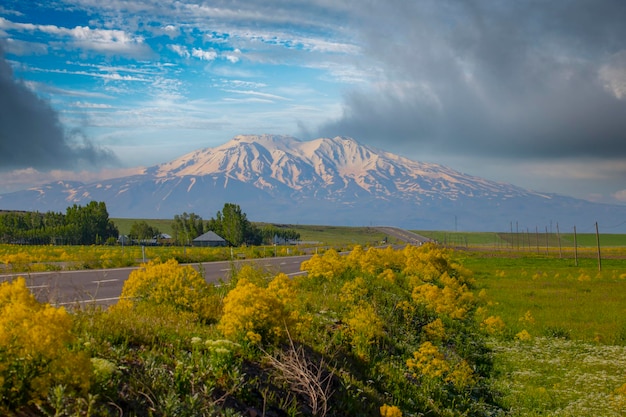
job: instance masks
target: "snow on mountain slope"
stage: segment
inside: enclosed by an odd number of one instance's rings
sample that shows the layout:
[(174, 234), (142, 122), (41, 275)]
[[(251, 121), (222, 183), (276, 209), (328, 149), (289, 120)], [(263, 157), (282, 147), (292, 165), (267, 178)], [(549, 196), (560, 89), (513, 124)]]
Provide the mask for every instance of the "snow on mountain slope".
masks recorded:
[(460, 195), (499, 198), (516, 195), (525, 195), (531, 192), (506, 184), (502, 184), (466, 175), (440, 165), (418, 162), (360, 144), (353, 139), (344, 137), (322, 138), (307, 142), (302, 142), (289, 136), (255, 135), (241, 135), (218, 147), (199, 150), (153, 168), (155, 175), (160, 178), (188, 176), (223, 175), (227, 178), (253, 184), (258, 188), (269, 191), (285, 186), (296, 192), (313, 192), (335, 199), (339, 196), (366, 194), (383, 197), (395, 196), (402, 199), (419, 200), (429, 197), (455, 199)]
[(441, 165), (415, 161), (378, 149), (360, 144), (348, 137), (321, 138), (305, 142), (288, 136), (262, 135), (241, 135), (217, 147), (197, 150), (165, 163), (144, 169), (141, 174), (87, 184), (68, 182), (58, 182), (22, 191), (0, 195), (0, 209), (63, 211), (72, 204), (87, 204), (90, 200), (105, 201), (111, 217), (148, 218), (169, 218), (184, 212), (194, 212), (206, 218), (213, 216), (227, 202), (239, 204), (250, 219), (269, 222), (348, 225), (385, 224), (417, 229), (449, 229), (452, 224), (467, 230), (507, 230), (512, 221), (531, 228), (559, 221), (564, 225), (601, 220), (620, 224), (626, 216), (626, 206), (601, 205), (554, 194), (537, 193), (514, 186), (464, 174)]

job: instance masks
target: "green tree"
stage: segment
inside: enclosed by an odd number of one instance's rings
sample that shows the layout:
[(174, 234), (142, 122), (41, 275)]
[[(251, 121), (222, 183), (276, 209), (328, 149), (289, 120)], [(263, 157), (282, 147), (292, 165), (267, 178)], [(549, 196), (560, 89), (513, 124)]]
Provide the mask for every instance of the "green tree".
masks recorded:
[(129, 237), (133, 239), (144, 240), (153, 238), (161, 232), (158, 229), (158, 228), (150, 226), (146, 221), (140, 221), (138, 222), (134, 222), (131, 226), (130, 232), (129, 233)]
[(187, 213), (185, 212), (181, 215), (175, 215), (172, 227), (173, 236), (174, 240), (180, 244), (188, 244), (195, 238), (205, 232), (203, 218), (194, 213)]
[(65, 218), (66, 224), (73, 232), (74, 243), (86, 245), (103, 243), (110, 237), (117, 237), (119, 233), (118, 229), (110, 219), (104, 202), (92, 201), (85, 206), (79, 206), (75, 204), (67, 209)]
[(207, 223), (207, 229), (212, 231), (221, 236), (233, 246), (239, 246), (245, 243), (253, 245), (262, 243), (262, 236), (260, 230), (249, 221), (245, 213), (243, 213), (239, 205), (231, 203), (225, 203), (222, 211), (218, 211), (215, 218), (211, 218)]
[(271, 244), (276, 237), (288, 240), (297, 240), (300, 238), (300, 234), (296, 230), (282, 227), (278, 227), (274, 225), (269, 224), (264, 226), (259, 232), (261, 236), (263, 242), (267, 244)]
[(232, 246), (239, 246), (244, 242), (244, 238), (247, 220), (245, 213), (243, 213), (238, 205), (230, 203), (225, 203), (222, 213), (222, 228), (223, 238), (227, 240)]

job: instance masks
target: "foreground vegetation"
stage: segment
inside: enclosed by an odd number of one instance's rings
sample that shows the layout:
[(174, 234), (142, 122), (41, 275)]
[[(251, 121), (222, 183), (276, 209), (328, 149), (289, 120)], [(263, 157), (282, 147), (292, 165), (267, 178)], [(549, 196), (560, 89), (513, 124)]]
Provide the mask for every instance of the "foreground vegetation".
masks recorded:
[(228, 284), (209, 286), (195, 270), (161, 256), (132, 274), (124, 288), (123, 300), (108, 310), (88, 308), (70, 313), (34, 302), (22, 280), (0, 286), (0, 380), (3, 391), (0, 414), (26, 415), (235, 416), (363, 415), (382, 416), (454, 415), (517, 416), (621, 416), (626, 412), (626, 314), (626, 268), (623, 264), (624, 250), (617, 246), (608, 249), (600, 271), (592, 253), (575, 261), (572, 256), (561, 256), (558, 251), (504, 250), (450, 251), (433, 245), (398, 250), (355, 247), (349, 256), (339, 256), (335, 250), (321, 251), (303, 266), (309, 275), (290, 279), (283, 275), (269, 276), (247, 266), (235, 272)]
[[(475, 312), (479, 302), (472, 292), (472, 275), (451, 259), (450, 254), (440, 248), (428, 246), (420, 248), (354, 250), (349, 256), (340, 256), (332, 249), (302, 264), (308, 275), (291, 279), (281, 274), (270, 278), (249, 267), (242, 267), (227, 286), (209, 286), (193, 268), (172, 261), (148, 264), (130, 275), (118, 305), (107, 310), (91, 309), (76, 311), (53, 331), (57, 338), (43, 334), (50, 307), (36, 307), (21, 280), (3, 286), (1, 334), (10, 335), (16, 322), (23, 322), (32, 336), (49, 343), (30, 344), (23, 338), (5, 337), (2, 351), (3, 413), (55, 415), (287, 415), (491, 415), (499, 409), (490, 386), (491, 358)], [(40, 320), (30, 319), (25, 311), (43, 309)], [(74, 358), (60, 364), (57, 358)], [(85, 375), (71, 380), (70, 375)]]

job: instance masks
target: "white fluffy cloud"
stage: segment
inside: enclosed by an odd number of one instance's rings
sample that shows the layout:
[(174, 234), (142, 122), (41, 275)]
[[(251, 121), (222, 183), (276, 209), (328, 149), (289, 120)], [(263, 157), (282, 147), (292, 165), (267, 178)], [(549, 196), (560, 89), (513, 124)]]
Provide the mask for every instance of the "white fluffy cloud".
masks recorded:
[(211, 61), (217, 58), (217, 52), (216, 52), (212, 50), (203, 50), (199, 48), (193, 48), (192, 51), (192, 56), (198, 58), (202, 60)]
[(122, 30), (98, 29), (92, 29), (87, 26), (77, 26), (73, 28), (69, 28), (53, 25), (43, 25), (27, 23), (16, 23), (0, 17), (0, 29), (8, 30), (32, 32), (41, 32), (46, 34), (69, 39), (69, 44), (79, 48), (105, 53), (110, 53), (139, 56), (144, 55), (150, 50), (144, 43), (144, 39), (142, 36), (132, 35)]

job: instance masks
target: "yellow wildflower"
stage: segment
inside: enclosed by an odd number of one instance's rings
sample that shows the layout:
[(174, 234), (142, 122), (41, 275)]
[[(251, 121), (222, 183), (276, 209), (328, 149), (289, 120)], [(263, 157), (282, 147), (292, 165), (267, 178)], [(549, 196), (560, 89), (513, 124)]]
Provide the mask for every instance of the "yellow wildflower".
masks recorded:
[(380, 407), (380, 416), (383, 417), (402, 417), (402, 413), (400, 409), (396, 406), (390, 406), (386, 404), (384, 404), (384, 405)]

